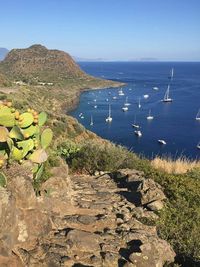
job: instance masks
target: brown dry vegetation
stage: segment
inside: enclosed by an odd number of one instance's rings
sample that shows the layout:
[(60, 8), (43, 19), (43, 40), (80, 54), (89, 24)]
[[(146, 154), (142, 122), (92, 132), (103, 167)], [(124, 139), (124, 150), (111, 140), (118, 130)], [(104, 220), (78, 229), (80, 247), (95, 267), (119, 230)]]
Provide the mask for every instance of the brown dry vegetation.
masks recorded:
[(200, 168), (200, 161), (194, 160), (189, 160), (189, 159), (185, 157), (181, 157), (175, 160), (169, 157), (167, 158), (156, 157), (151, 161), (151, 165), (155, 168), (163, 171), (170, 174), (183, 174), (195, 168)]

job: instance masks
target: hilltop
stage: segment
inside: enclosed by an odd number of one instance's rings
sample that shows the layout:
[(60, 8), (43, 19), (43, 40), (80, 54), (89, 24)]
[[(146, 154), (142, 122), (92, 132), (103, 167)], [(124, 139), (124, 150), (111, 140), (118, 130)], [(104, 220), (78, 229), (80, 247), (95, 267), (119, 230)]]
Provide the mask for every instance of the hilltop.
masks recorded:
[(57, 82), (69, 78), (84, 78), (86, 75), (79, 67), (74, 61), (68, 53), (62, 51), (56, 50), (50, 50), (45, 47), (41, 45), (33, 45), (28, 48), (24, 49), (13, 49), (9, 52), (4, 60), (0, 64), (0, 71), (6, 75), (11, 78), (32, 82), (42, 81), (51, 82)]
[[(40, 44), (36, 44), (24, 49), (13, 49), (9, 52), (4, 60), (0, 64), (0, 91), (5, 93), (8, 86), (7, 92), (15, 90), (15, 96), (11, 95), (16, 101), (23, 102), (22, 106), (24, 107), (30, 105), (37, 105), (36, 109), (41, 107), (49, 113), (54, 106), (54, 113), (63, 109), (68, 110), (72, 108), (76, 105), (78, 97), (81, 91), (91, 89), (110, 87), (117, 87), (123, 85), (122, 83), (96, 78), (89, 75), (82, 71), (69, 54), (65, 52), (57, 50), (50, 50)], [(51, 94), (48, 93), (50, 89)]]

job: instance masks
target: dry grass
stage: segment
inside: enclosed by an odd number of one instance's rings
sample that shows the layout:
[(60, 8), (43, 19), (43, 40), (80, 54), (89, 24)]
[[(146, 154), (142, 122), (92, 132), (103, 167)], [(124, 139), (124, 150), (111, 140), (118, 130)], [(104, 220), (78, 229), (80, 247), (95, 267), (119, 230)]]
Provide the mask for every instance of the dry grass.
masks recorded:
[(178, 174), (182, 174), (194, 168), (200, 168), (200, 161), (194, 160), (190, 160), (184, 157), (179, 158), (175, 160), (174, 160), (170, 158), (165, 158), (155, 157), (151, 162), (151, 164), (154, 168), (162, 170), (168, 173)]

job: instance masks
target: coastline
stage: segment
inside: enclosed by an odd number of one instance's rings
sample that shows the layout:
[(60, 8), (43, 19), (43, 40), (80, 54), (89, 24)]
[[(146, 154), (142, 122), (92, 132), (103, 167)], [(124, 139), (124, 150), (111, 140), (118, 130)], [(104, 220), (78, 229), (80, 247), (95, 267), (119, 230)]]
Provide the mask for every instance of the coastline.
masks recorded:
[[(100, 86), (88, 88), (84, 88), (79, 90), (74, 96), (74, 99), (72, 99), (72, 106), (66, 107), (65, 110), (65, 114), (69, 115), (70, 117), (71, 115), (69, 113), (75, 110), (77, 107), (80, 101), (80, 95), (84, 92), (90, 91), (101, 90), (108, 89), (108, 88), (112, 89), (125, 86), (127, 84), (125, 83), (116, 82), (116, 84), (112, 84), (109, 86)], [(110, 81), (113, 82), (115, 81)]]

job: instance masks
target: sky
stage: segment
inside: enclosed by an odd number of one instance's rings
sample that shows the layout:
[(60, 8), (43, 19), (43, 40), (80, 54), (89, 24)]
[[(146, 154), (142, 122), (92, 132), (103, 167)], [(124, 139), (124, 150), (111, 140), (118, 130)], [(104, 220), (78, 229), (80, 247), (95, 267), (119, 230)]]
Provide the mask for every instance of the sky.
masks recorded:
[(0, 47), (5, 47), (9, 49), (16, 48), (23, 48), (28, 47), (34, 44), (41, 44), (50, 49), (59, 49), (67, 52), (76, 57), (89, 59), (102, 58), (106, 60), (138, 60), (142, 58), (153, 58), (163, 61), (200, 61), (200, 0), (0, 0)]

